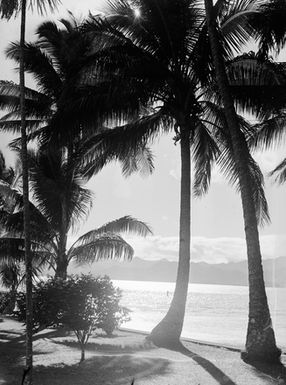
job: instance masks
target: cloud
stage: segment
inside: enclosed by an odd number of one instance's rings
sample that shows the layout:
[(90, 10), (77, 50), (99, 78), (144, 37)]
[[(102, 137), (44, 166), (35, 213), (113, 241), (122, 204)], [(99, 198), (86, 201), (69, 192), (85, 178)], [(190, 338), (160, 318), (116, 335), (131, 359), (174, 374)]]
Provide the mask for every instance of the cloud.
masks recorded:
[[(236, 262), (241, 261), (246, 259), (246, 247), (244, 238), (234, 237), (221, 237), (217, 238), (197, 237), (193, 237), (191, 244), (191, 257), (193, 262), (221, 263)], [(135, 251), (136, 256), (149, 260), (167, 259), (173, 261), (178, 261), (179, 242), (177, 237), (171, 237), (155, 236), (144, 238), (124, 238), (131, 244)], [(265, 235), (260, 238), (263, 259), (267, 259), (274, 258), (285, 255), (286, 245), (286, 236), (278, 235)]]

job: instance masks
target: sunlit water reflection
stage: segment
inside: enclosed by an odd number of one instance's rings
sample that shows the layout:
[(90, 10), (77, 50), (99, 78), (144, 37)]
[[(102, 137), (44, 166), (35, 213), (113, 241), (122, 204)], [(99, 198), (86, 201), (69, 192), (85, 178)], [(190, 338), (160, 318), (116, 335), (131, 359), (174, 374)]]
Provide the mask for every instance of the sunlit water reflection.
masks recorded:
[[(243, 347), (245, 340), (247, 323), (248, 303), (248, 288), (239, 286), (190, 284), (185, 321), (182, 336), (198, 340), (235, 346)], [(161, 319), (168, 309), (172, 296), (174, 288), (174, 283), (161, 282), (123, 281), (113, 280), (114, 284), (123, 290), (122, 304), (132, 310), (131, 316), (132, 320), (122, 326), (123, 327), (145, 331), (150, 331)], [(268, 298), (271, 310), (272, 319), (278, 345), (286, 350), (286, 288), (267, 288)]]

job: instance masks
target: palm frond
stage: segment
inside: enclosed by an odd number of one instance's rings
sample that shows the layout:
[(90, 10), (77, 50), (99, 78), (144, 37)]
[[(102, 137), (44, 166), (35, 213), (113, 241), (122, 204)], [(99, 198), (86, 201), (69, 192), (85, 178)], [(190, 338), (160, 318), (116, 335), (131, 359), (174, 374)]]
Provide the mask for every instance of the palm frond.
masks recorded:
[(130, 216), (125, 216), (110, 222), (102, 226), (97, 229), (88, 232), (77, 240), (77, 243), (86, 242), (92, 240), (93, 238), (105, 233), (133, 233), (140, 236), (145, 236), (153, 234), (150, 227), (145, 223), (134, 218)]
[(273, 113), (278, 113), (285, 105), (286, 78), (285, 65), (282, 63), (275, 63), (269, 60), (262, 61), (254, 53), (249, 53), (236, 58), (227, 64), (227, 70), (231, 91), (238, 108), (248, 111), (256, 115), (260, 119), (268, 118)]
[[(0, 16), (1, 18), (5, 18), (9, 20), (13, 15), (17, 15), (20, 12), (21, 8), (21, 1), (19, 0), (1, 0), (0, 5)], [(58, 4), (60, 4), (60, 0), (30, 0), (26, 3), (32, 10), (36, 8), (38, 12), (42, 15), (46, 13), (47, 13), (48, 8), (52, 10), (56, 9)]]
[(204, 122), (198, 121), (196, 129), (193, 137), (192, 144), (192, 150), (194, 168), (195, 172), (193, 187), (194, 195), (196, 196), (200, 196), (206, 193), (208, 190), (211, 178), (211, 171), (213, 166), (215, 162), (218, 157), (220, 151), (218, 146), (216, 142), (209, 132), (207, 128), (203, 123)]
[[(28, 118), (34, 117), (45, 118), (49, 117), (51, 113), (50, 108), (50, 99), (43, 94), (34, 90), (29, 88), (25, 88), (26, 112)], [(20, 114), (20, 90), (19, 86), (12, 82), (2, 81), (0, 83), (0, 108), (6, 110), (15, 114)]]
[[(9, 132), (14, 134), (16, 133), (20, 133), (21, 129), (21, 124), (20, 120), (3, 120), (3, 117), (0, 121), (0, 130), (6, 132), (4, 131)], [(26, 128), (28, 132), (34, 131), (38, 128), (43, 124), (42, 120), (34, 119), (35, 120), (30, 119), (26, 119)], [(36, 134), (32, 135), (32, 138), (36, 137), (40, 134)], [(31, 136), (29, 139), (31, 140)]]
[(118, 235), (111, 233), (103, 233), (89, 241), (83, 242), (83, 237), (81, 237), (81, 241), (75, 243), (75, 244), (68, 252), (68, 256), (69, 260), (74, 259), (80, 264), (85, 263), (91, 263), (99, 260), (106, 259), (124, 259), (131, 260), (134, 254), (134, 251), (130, 245), (122, 238)]
[(275, 176), (275, 181), (279, 184), (284, 184), (286, 181), (286, 157), (276, 168), (269, 173), (270, 177)]
[[(24, 238), (12, 236), (8, 234), (7, 235), (0, 237), (0, 264), (12, 264), (22, 262), (25, 260), (25, 247)], [(53, 251), (40, 242), (32, 241), (31, 244), (31, 256), (33, 260), (33, 265), (41, 267), (41, 266), (45, 265), (48, 260), (53, 256)]]
[(143, 147), (145, 148), (140, 148), (135, 151), (133, 155), (130, 152), (129, 157), (125, 157), (125, 159), (121, 160), (122, 166), (122, 172), (125, 177), (127, 177), (136, 172), (139, 172), (142, 176), (151, 175), (154, 169), (153, 159), (153, 155), (151, 151), (148, 147)]
[(12, 261), (14, 262), (18, 262), (23, 261), (25, 257), (24, 246), (24, 240), (20, 238), (8, 237), (10, 236), (6, 237), (2, 236), (1, 238), (0, 236), (0, 261), (3, 263), (8, 263)]
[[(259, 167), (255, 161), (252, 157), (248, 151), (247, 158), (245, 161), (245, 165), (248, 169), (245, 175), (249, 175), (248, 183), (251, 187), (252, 197), (255, 207), (257, 220), (262, 226), (270, 222), (270, 219), (267, 202), (264, 191), (264, 180), (263, 175)], [(225, 137), (226, 142), (220, 156), (218, 160), (218, 164), (222, 172), (226, 177), (229, 180), (230, 184), (235, 185), (238, 191), (240, 191), (240, 186), (238, 182), (238, 169), (233, 158), (233, 153), (231, 149), (231, 145), (228, 136)]]
[(285, 46), (286, 32), (285, 22), (286, 12), (286, 5), (284, 0), (271, 0), (262, 2), (259, 8), (259, 12), (253, 15), (250, 20), (251, 25), (254, 31), (253, 35), (259, 43), (259, 56), (267, 57), (269, 51), (275, 49), (277, 55), (281, 48)]
[[(41, 44), (25, 44), (24, 51), (24, 61), (25, 69), (29, 74), (30, 72), (36, 81), (39, 91), (46, 96), (47, 102), (49, 97), (54, 98), (59, 96), (61, 92), (63, 84), (62, 83), (61, 74), (58, 74), (56, 70), (56, 63), (41, 49)], [(13, 43), (7, 48), (6, 53), (7, 57), (19, 63), (20, 59), (20, 52), (21, 52), (19, 43)], [(50, 99), (49, 101), (50, 105), (52, 102)]]
[(48, 9), (49, 9), (52, 11), (56, 10), (58, 5), (62, 3), (61, 2), (60, 0), (30, 0), (29, 5), (30, 6), (32, 10), (36, 8), (39, 14), (43, 15), (47, 13)]
[(21, 274), (23, 271), (20, 264), (14, 261), (8, 262), (10, 263), (0, 263), (0, 281), (3, 286), (8, 289), (9, 289), (13, 286), (17, 288), (19, 285), (21, 281)]
[(282, 112), (280, 115), (274, 116), (267, 120), (265, 120), (261, 123), (256, 124), (253, 126), (255, 133), (250, 144), (256, 148), (262, 149), (266, 149), (273, 148), (280, 145), (285, 141), (286, 135), (286, 114)]
[(17, 189), (13, 188), (10, 183), (3, 181), (5, 180), (0, 180), (0, 195), (3, 201), (5, 202), (4, 207), (7, 207), (9, 212), (13, 207), (13, 210), (18, 208), (22, 206), (22, 196)]
[(219, 15), (222, 37), (223, 35), (224, 47), (227, 52), (229, 56), (232, 56), (232, 51), (240, 52), (243, 45), (248, 42), (249, 38), (253, 35), (253, 29), (251, 24), (249, 20), (255, 15), (257, 14), (259, 7), (263, 2), (260, 0), (230, 0), (232, 1), (227, 1), (223, 4), (220, 2), (222, 6)]
[(63, 214), (69, 227), (74, 227), (76, 223), (87, 215), (92, 204), (92, 195), (89, 190), (81, 186), (83, 180), (81, 172), (74, 168), (69, 168), (67, 162), (64, 157), (64, 152), (50, 152), (41, 152), (30, 156), (31, 162), (31, 185), (33, 193), (33, 197), (38, 207), (42, 214), (54, 229), (59, 229), (62, 224)]
[(106, 130), (93, 136), (84, 142), (80, 149), (80, 156), (84, 163), (83, 174), (88, 178), (95, 174), (111, 161), (116, 159), (123, 163), (128, 159), (133, 160), (139, 165), (138, 160), (140, 160), (140, 154), (146, 155), (151, 170), (152, 166), (149, 150), (146, 147), (147, 142), (151, 141), (157, 137), (160, 132), (171, 132), (173, 120), (163, 113), (162, 109), (154, 114), (137, 120), (121, 126)]

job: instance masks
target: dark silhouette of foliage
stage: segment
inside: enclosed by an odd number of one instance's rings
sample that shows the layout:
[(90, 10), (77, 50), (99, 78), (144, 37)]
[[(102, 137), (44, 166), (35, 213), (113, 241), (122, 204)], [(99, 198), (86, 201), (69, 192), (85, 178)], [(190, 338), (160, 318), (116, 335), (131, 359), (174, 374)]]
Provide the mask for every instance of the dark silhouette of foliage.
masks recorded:
[[(81, 348), (81, 362), (85, 357), (85, 348), (90, 336), (95, 329), (102, 329), (109, 335), (124, 322), (129, 319), (129, 310), (119, 304), (121, 297), (121, 291), (114, 287), (108, 276), (95, 278), (90, 275), (83, 275), (79, 276), (71, 276), (64, 280), (51, 278), (45, 282), (39, 282), (33, 289), (33, 310), (34, 332), (49, 327), (64, 327), (74, 332)], [(19, 310), (16, 314), (19, 321), (25, 321), (25, 293), (19, 293), (17, 299)]]

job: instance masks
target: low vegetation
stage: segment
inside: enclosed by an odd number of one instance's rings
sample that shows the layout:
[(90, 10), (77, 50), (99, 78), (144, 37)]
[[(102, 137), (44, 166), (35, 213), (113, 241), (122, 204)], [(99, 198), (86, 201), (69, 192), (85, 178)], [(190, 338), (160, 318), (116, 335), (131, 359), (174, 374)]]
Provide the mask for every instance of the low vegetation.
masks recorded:
[[(69, 276), (66, 280), (50, 278), (47, 282), (40, 282), (33, 287), (33, 307), (34, 333), (48, 327), (64, 327), (74, 332), (81, 349), (81, 361), (85, 360), (85, 348), (89, 338), (95, 329), (101, 329), (109, 335), (124, 322), (129, 320), (129, 310), (120, 305), (121, 293), (119, 289), (114, 287), (111, 281), (107, 276), (95, 278), (90, 275)], [(14, 313), (19, 321), (25, 322), (26, 313), (25, 292), (19, 292), (17, 298), (18, 310)]]

